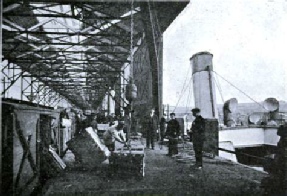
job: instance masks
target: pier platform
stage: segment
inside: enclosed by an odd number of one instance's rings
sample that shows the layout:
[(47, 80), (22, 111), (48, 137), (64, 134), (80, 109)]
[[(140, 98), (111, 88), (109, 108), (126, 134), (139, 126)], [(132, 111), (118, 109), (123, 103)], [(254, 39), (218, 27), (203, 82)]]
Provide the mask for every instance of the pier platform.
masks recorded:
[(75, 163), (71, 152), (68, 152), (64, 158), (67, 165), (66, 170), (58, 176), (49, 180), (42, 189), (41, 195), (110, 195), (210, 195), (261, 195), (260, 185), (261, 179), (268, 175), (265, 172), (218, 157), (213, 157), (205, 156), (203, 159), (203, 168), (200, 170), (191, 169), (191, 165), (195, 163), (194, 153), (190, 141), (183, 144), (179, 144), (179, 155), (172, 157), (166, 156), (168, 147), (156, 145), (154, 150), (149, 149), (145, 149), (145, 176), (141, 177), (129, 173), (118, 175), (110, 175), (108, 164), (103, 164), (92, 169), (86, 169), (80, 165)]

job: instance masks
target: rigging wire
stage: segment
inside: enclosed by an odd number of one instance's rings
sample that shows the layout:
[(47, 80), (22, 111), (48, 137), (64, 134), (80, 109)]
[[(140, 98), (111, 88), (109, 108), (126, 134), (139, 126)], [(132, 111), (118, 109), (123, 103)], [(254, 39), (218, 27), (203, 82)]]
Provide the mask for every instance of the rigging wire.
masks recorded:
[[(188, 113), (188, 105), (192, 104), (191, 103), (191, 96), (193, 93), (191, 85), (192, 81), (191, 83), (192, 76), (189, 82), (189, 90), (187, 98), (186, 107), (186, 113)], [(189, 67), (190, 69), (192, 68), (190, 67)]]
[[(215, 75), (216, 77), (214, 77), (215, 84), (217, 88), (218, 89), (223, 103), (225, 102), (223, 96), (222, 90), (218, 79), (217, 75)], [(215, 78), (217, 77), (217, 79)]]
[(186, 101), (186, 106), (185, 107), (186, 111), (184, 112), (187, 112), (187, 108), (190, 97), (190, 89), (192, 88), (189, 88)]
[(185, 80), (180, 94), (179, 99), (177, 102), (175, 109), (174, 108), (173, 113), (176, 108), (180, 100), (182, 95), (185, 88), (186, 82), (188, 78), (189, 70), (190, 72), (190, 66), (187, 73), (186, 77), (185, 75)]
[[(189, 90), (186, 104), (186, 113), (188, 113), (188, 105), (190, 105), (191, 101), (192, 89), (189, 84)], [(191, 85), (191, 82), (190, 83)]]
[[(189, 82), (187, 86), (184, 85), (182, 89), (182, 91), (180, 95), (176, 105), (174, 109), (173, 108), (173, 112), (174, 112), (178, 105), (180, 100), (181, 100), (182, 97), (184, 92), (185, 92), (185, 91), (190, 85), (193, 77), (190, 77), (190, 78)], [(187, 79), (186, 77), (185, 84)]]
[(227, 80), (222, 76), (218, 74), (218, 73), (213, 70), (213, 72), (225, 81), (235, 88), (246, 96), (250, 99), (256, 103), (265, 110), (267, 111), (269, 110), (266, 110), (264, 106), (258, 102), (248, 95), (243, 91), (237, 87)]

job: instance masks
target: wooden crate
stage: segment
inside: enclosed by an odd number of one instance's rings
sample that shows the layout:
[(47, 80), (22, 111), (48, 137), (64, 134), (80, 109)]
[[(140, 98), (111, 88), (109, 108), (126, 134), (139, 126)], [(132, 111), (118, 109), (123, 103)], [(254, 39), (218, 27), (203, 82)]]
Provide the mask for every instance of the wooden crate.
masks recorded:
[(145, 173), (144, 174), (145, 164), (145, 159), (144, 146), (142, 145), (132, 145), (130, 148), (126, 147), (121, 148), (114, 151), (109, 159), (110, 171), (112, 174), (123, 175), (132, 175), (137, 176), (144, 177)]

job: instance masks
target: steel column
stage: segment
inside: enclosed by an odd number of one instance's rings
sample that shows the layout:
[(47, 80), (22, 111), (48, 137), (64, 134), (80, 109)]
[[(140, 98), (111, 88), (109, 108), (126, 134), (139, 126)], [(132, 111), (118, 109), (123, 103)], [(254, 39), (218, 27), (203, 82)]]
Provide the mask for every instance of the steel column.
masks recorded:
[(158, 101), (159, 105), (159, 119), (162, 115), (163, 116), (163, 84), (163, 38), (161, 34), (160, 36), (158, 46), (158, 64), (159, 74), (158, 72), (159, 80), (158, 89), (159, 97)]
[(146, 38), (150, 62), (151, 66), (152, 78), (152, 92), (153, 98), (152, 96), (153, 107), (157, 109), (156, 114), (159, 115), (159, 89), (158, 78), (159, 74), (158, 69), (158, 63), (156, 53), (156, 46), (154, 42), (155, 40), (152, 28), (151, 29), (152, 23), (150, 14), (152, 9), (149, 9), (149, 7), (148, 2), (144, 2), (141, 7), (144, 9), (141, 13), (143, 17), (143, 24), (146, 35)]

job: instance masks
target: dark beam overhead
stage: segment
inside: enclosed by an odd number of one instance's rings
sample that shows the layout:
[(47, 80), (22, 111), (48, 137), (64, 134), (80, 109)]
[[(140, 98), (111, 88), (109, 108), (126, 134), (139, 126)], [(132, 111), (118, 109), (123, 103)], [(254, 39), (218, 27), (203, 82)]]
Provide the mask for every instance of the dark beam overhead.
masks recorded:
[[(23, 41), (7, 41), (3, 40), (2, 43), (5, 44), (25, 44), (42, 45), (65, 45), (69, 46), (70, 45), (83, 46), (87, 46), (104, 47), (130, 47), (130, 45), (126, 44), (107, 44), (101, 43), (103, 44), (97, 43), (92, 43), (94, 42), (86, 43), (78, 43), (74, 42), (66, 43), (60, 43), (44, 42), (40, 42), (30, 41), (30, 40), (25, 42)], [(129, 48), (128, 49), (129, 51)]]
[[(59, 0), (29, 0), (30, 3), (41, 3), (39, 4), (46, 3), (61, 3), (62, 5), (67, 4), (65, 5), (69, 5), (77, 3), (85, 3), (94, 5), (98, 4), (109, 3), (119, 3), (119, 1), (115, 0)], [(123, 4), (130, 4), (131, 0), (121, 0), (120, 3)], [(19, 3), (19, 0), (9, 0), (9, 2), (10, 4), (15, 3)], [(145, 1), (147, 0), (134, 0), (134, 2), (140, 2)], [(168, 1), (174, 1), (172, 0), (165, 0)], [(186, 0), (182, 0), (180, 1), (184, 1)]]
[(95, 64), (87, 62), (72, 62), (66, 61), (65, 63), (61, 62), (52, 62), (54, 63), (48, 62), (39, 62), (41, 61), (36, 62), (28, 61), (30, 62), (26, 61), (24, 61), (18, 60), (20, 61), (15, 61), (12, 63), (18, 64), (16, 63), (25, 64), (32, 64), (40, 66), (44, 65), (61, 66), (59, 65), (65, 66), (69, 66), (86, 65), (91, 65), (104, 66), (108, 66), (110, 65), (102, 64)]
[[(33, 52), (42, 53), (81, 53), (98, 54), (129, 54), (129, 52), (125, 52), (117, 51), (119, 52), (109, 51), (79, 51), (73, 50), (75, 51), (59, 50), (33, 50)], [(24, 50), (18, 50), (16, 49), (12, 51), (8, 50), (3, 50), (3, 52), (27, 52)], [(59, 54), (58, 58), (60, 56)]]
[[(79, 16), (75, 16), (64, 14), (34, 14), (16, 13), (4, 13), (3, 16), (6, 17), (11, 17), (15, 16), (22, 17), (45, 17), (54, 18), (52, 17), (59, 18), (67, 18), (78, 19), (81, 17)], [(117, 17), (101, 16), (95, 16), (93, 17), (85, 17), (85, 19), (91, 19), (96, 20), (94, 19), (107, 20), (124, 20), (128, 18)]]
[[(61, 63), (56, 60), (54, 60), (48, 61), (47, 59), (43, 59), (27, 58), (9, 58), (10, 61), (14, 63), (38, 63), (38, 62), (54, 64), (55, 63)], [(101, 63), (105, 62), (118, 63), (128, 63), (131, 61), (127, 60), (107, 60), (103, 59), (93, 60), (86, 59), (82, 60), (78, 59), (69, 60), (71, 59), (65, 61), (68, 62), (72, 61), (79, 62), (84, 62), (88, 61), (90, 63)]]
[[(51, 78), (68, 79), (72, 79), (89, 78), (108, 78), (106, 79), (111, 78), (117, 77), (119, 76), (105, 75), (96, 75), (82, 76), (69, 74), (68, 76), (68, 73), (64, 72), (60, 73), (59, 71), (59, 73), (55, 73), (55, 75), (50, 75), (53, 73), (47, 74), (37, 74), (35, 73), (23, 75), (23, 77), (36, 77)], [(93, 72), (96, 73), (98, 72)], [(57, 74), (59, 75), (56, 75)]]
[[(67, 5), (78, 3), (85, 3), (93, 5), (107, 3), (115, 3), (126, 4), (130, 5), (131, 1), (131, 0), (119, 0), (121, 1), (115, 0), (59, 0), (29, 0), (30, 3), (54, 3), (69, 4)], [(155, 0), (155, 2), (173, 2), (176, 0)], [(182, 3), (187, 3), (190, 1), (188, 0), (178, 0), (175, 2)], [(15, 3), (19, 3), (19, 0), (9, 0), (9, 2), (10, 4)], [(135, 3), (142, 2), (147, 2), (147, 0), (133, 0)]]
[[(115, 36), (119, 36), (119, 34), (113, 33), (91, 33), (75, 32), (63, 32), (47, 31), (34, 31), (18, 30), (9, 30), (10, 33), (11, 32), (23, 34), (24, 33), (28, 34), (43, 35), (59, 35), (76, 36), (100, 36), (104, 37)], [(9, 31), (8, 30), (4, 30), (7, 31)]]

